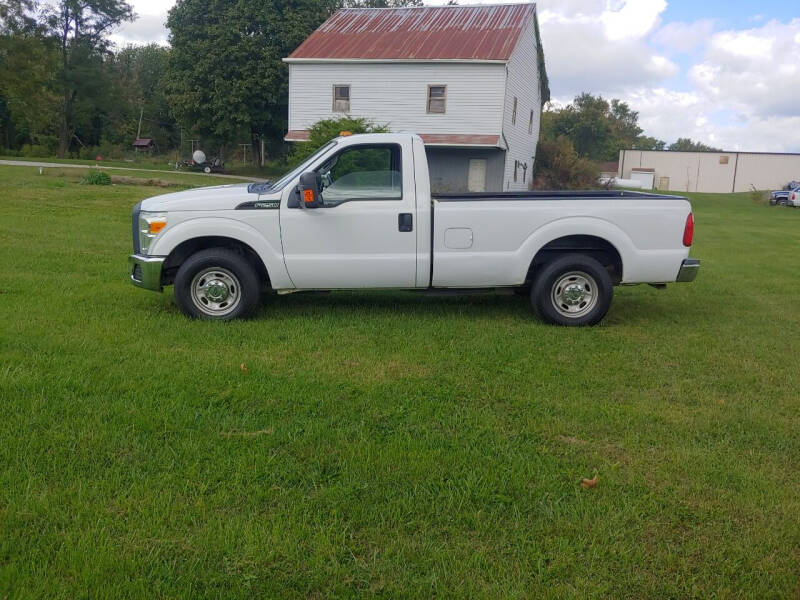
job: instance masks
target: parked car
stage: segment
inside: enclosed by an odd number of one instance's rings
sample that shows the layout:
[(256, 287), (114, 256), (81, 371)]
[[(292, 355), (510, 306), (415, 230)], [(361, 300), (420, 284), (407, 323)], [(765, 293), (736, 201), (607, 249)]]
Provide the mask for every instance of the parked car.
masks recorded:
[(564, 325), (594, 325), (604, 317), (612, 300), (614, 285), (693, 281), (701, 262), (688, 256), (695, 226), (690, 204), (686, 197), (627, 191), (500, 192), (431, 194), (427, 159), (422, 139), (414, 134), (365, 134), (339, 137), (326, 144), (302, 164), (272, 184), (238, 184), (189, 190), (150, 198), (135, 205), (132, 218), (134, 252), (129, 259), (133, 284), (156, 291), (173, 284), (176, 303), (190, 317), (226, 320), (250, 315), (257, 309), (262, 289), (271, 288), (281, 294), (307, 290), (389, 288), (421, 290), (526, 289), (535, 312), (547, 322)]
[(770, 192), (770, 199), (769, 201), (770, 205), (786, 205), (788, 202), (788, 198), (792, 191), (782, 190), (777, 191)]

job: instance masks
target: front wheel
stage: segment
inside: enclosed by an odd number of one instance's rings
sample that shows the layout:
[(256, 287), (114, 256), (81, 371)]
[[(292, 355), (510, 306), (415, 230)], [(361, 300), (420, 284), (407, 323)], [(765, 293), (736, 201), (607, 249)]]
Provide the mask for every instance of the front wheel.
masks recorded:
[(227, 320), (250, 317), (258, 308), (261, 288), (256, 270), (246, 258), (231, 250), (224, 248), (214, 248), (200, 251), (189, 257), (178, 269), (174, 283), (174, 301), (187, 316), (209, 320)]
[(613, 284), (609, 273), (599, 262), (590, 256), (579, 254), (569, 254), (560, 257), (545, 265), (537, 275), (531, 288), (531, 303), (536, 313), (548, 323), (569, 326), (581, 326), (594, 325), (601, 321), (609, 309), (613, 296)]

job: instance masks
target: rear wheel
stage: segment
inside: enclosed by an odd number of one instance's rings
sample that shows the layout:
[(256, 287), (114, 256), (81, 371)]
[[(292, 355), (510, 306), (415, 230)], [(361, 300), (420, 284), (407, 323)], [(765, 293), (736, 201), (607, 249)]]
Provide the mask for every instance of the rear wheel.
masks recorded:
[(188, 258), (179, 268), (174, 281), (174, 296), (176, 303), (187, 316), (209, 320), (229, 320), (251, 316), (259, 306), (261, 286), (256, 270), (246, 258), (231, 250), (224, 248), (213, 248), (197, 252)]
[(613, 294), (613, 285), (610, 275), (603, 265), (592, 257), (580, 254), (566, 254), (544, 265), (535, 278), (531, 290), (531, 303), (536, 313), (545, 321), (549, 323), (570, 326), (579, 326), (594, 325), (601, 321), (609, 309)]

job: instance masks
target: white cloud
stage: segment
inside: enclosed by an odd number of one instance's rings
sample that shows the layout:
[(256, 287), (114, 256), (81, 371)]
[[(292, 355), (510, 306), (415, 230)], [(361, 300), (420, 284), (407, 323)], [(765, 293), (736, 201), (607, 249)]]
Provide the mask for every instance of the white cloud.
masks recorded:
[(132, 22), (123, 24), (109, 37), (119, 48), (129, 44), (138, 44), (157, 43), (162, 45), (166, 45), (168, 32), (164, 24), (167, 18), (166, 14), (139, 14), (138, 19)]
[(667, 2), (663, 0), (626, 0), (622, 2), (617, 2), (616, 6), (608, 8), (601, 13), (600, 20), (603, 24), (607, 38), (612, 41), (631, 39), (638, 39), (650, 32), (659, 20), (659, 16), (667, 6)]
[(704, 45), (711, 36), (714, 24), (712, 20), (706, 19), (690, 23), (682, 22), (674, 22), (668, 23), (655, 32), (652, 39), (657, 44), (668, 50), (681, 53), (689, 53)]
[(644, 38), (655, 25), (666, 4), (663, 0), (643, 0), (618, 2), (614, 4), (589, 0), (573, 0), (565, 2), (541, 2), (540, 22), (547, 67), (555, 95), (574, 95), (582, 91), (614, 93), (632, 86), (657, 83), (678, 74), (678, 67), (667, 57), (656, 52), (645, 43)]
[(800, 81), (797, 76), (800, 58), (800, 19), (795, 19), (786, 24), (771, 21), (756, 29), (720, 32), (712, 36), (702, 61), (692, 67), (689, 72), (690, 81), (713, 101), (748, 116), (756, 116), (762, 118), (800, 116)]
[(123, 24), (109, 37), (119, 48), (129, 44), (135, 44), (158, 43), (162, 45), (167, 45), (168, 31), (165, 25), (168, 11), (174, 4), (174, 0), (128, 0), (138, 17), (135, 21)]

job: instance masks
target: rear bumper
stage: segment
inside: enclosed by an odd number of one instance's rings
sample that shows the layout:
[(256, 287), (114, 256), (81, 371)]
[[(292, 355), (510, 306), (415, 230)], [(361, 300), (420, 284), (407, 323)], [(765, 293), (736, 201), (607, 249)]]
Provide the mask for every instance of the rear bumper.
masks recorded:
[(688, 258), (683, 260), (677, 276), (676, 282), (692, 282), (696, 277), (700, 267), (700, 260), (698, 259)]
[(142, 288), (160, 292), (163, 288), (161, 281), (162, 268), (166, 257), (153, 257), (134, 254), (128, 257), (131, 282), (135, 285)]

